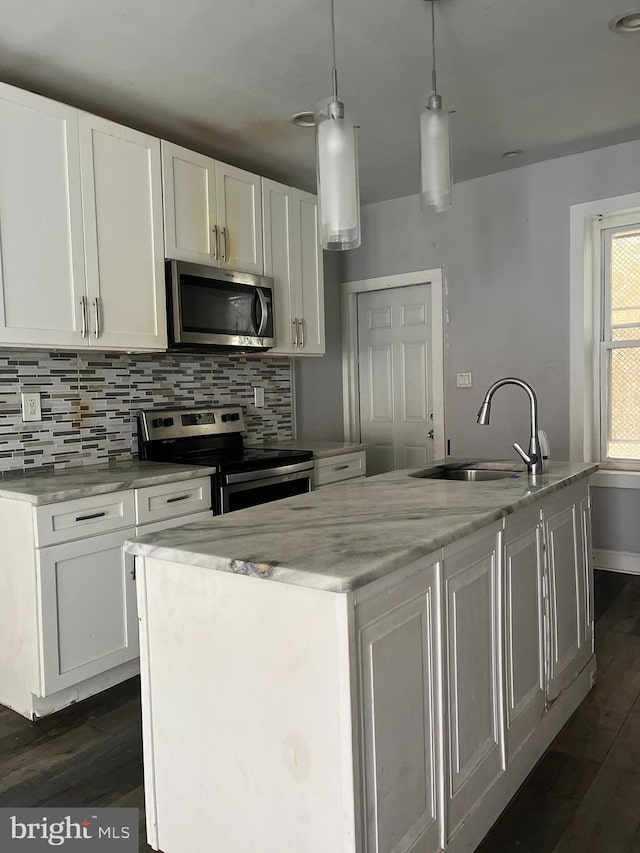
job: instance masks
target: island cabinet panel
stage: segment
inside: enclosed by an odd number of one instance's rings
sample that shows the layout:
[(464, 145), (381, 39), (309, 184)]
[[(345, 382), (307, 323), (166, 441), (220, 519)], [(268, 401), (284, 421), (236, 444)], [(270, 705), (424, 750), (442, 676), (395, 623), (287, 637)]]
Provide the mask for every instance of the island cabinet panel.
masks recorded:
[(442, 808), (440, 682), (440, 610), (438, 600), (438, 578), (440, 562), (423, 561), (418, 574), (358, 605), (356, 612), (359, 682), (358, 686), (362, 734), (363, 822), (364, 849), (369, 853), (401, 853), (408, 850), (429, 853), (443, 849)]
[(583, 522), (581, 503), (587, 495), (586, 488), (579, 484), (550, 499), (544, 508), (545, 524), (547, 582), (549, 587), (549, 634), (548, 699), (552, 701), (572, 682), (591, 656), (591, 642), (587, 638), (587, 576), (591, 571), (591, 566), (586, 567), (582, 532)]
[(507, 520), (504, 536), (503, 557), (503, 610), (504, 636), (505, 710), (507, 733), (507, 755), (511, 758), (534, 731), (545, 711), (544, 644), (544, 599), (543, 595), (544, 567), (543, 523), (540, 508), (526, 510)]
[(492, 526), (487, 529), (445, 549), (443, 566), (444, 574), (445, 645), (446, 669), (445, 683), (446, 701), (448, 796), (447, 821), (449, 837), (483, 796), (503, 770), (502, 745), (503, 741), (501, 703), (501, 669), (498, 584), (500, 527)]
[(594, 641), (594, 587), (591, 518), (591, 506), (590, 495), (588, 494), (580, 500), (582, 547), (582, 566), (585, 579), (584, 586), (584, 595), (583, 606), (585, 615), (584, 624), (584, 638), (585, 652), (593, 651)]

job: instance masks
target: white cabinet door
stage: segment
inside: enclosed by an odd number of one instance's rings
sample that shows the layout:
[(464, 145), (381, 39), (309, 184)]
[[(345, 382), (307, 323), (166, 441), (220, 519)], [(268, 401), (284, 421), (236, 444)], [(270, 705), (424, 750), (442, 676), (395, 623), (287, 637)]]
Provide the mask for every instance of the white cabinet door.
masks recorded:
[(263, 178), (262, 183), (263, 224), (264, 232), (264, 270), (266, 275), (274, 278), (274, 299), (276, 347), (272, 348), (269, 354), (280, 355), (293, 355), (298, 353), (296, 328), (294, 324), (299, 312), (298, 305), (298, 289), (296, 285), (294, 246), (296, 240), (294, 222), (294, 201), (292, 188)]
[(210, 265), (218, 265), (218, 236), (216, 213), (216, 161), (211, 158), (162, 140), (162, 162), (164, 206), (165, 250), (167, 258)]
[(499, 528), (494, 526), (445, 549), (444, 560), (445, 655), (446, 659), (445, 693), (446, 699), (448, 798), (447, 821), (449, 837), (482, 798), (502, 771), (501, 668), (499, 633), (499, 598), (498, 594)]
[(88, 296), (90, 311), (90, 342), (98, 347), (123, 349), (163, 349), (167, 347), (161, 188), (160, 145), (158, 139), (85, 113), (80, 115), (80, 139), (83, 205)]
[(545, 680), (544, 673), (545, 657), (543, 581), (544, 573), (543, 528), (540, 509), (531, 509), (508, 518), (504, 535), (503, 565), (504, 660), (507, 739), (507, 756), (511, 758), (535, 730), (545, 710)]
[(545, 505), (545, 530), (549, 594), (549, 634), (548, 699), (553, 700), (573, 681), (591, 655), (591, 646), (586, 637), (586, 576), (584, 563), (580, 503), (584, 496), (584, 489), (579, 485), (562, 491)]
[(0, 343), (38, 346), (82, 346), (83, 306), (85, 283), (82, 214), (78, 144), (78, 111), (72, 108), (5, 85), (0, 84)]
[(136, 535), (133, 528), (38, 550), (37, 575), (41, 629), (39, 633), (41, 666), (41, 693), (46, 696), (136, 658), (139, 650), (133, 556), (123, 554), (123, 541)]
[(219, 250), (220, 266), (227, 268), (262, 275), (264, 271), (262, 229), (261, 177), (243, 170), (217, 161), (216, 172), (217, 221), (219, 229)]
[(357, 605), (356, 616), (358, 651), (358, 685), (362, 734), (362, 761), (364, 790), (363, 817), (364, 849), (370, 853), (402, 853), (408, 850), (433, 853), (442, 849), (442, 815), (441, 811), (442, 773), (440, 755), (441, 736), (440, 609), (437, 596), (439, 563), (426, 560), (419, 571), (397, 586)]
[(593, 650), (594, 632), (594, 585), (591, 524), (591, 506), (590, 495), (586, 495), (580, 502), (582, 546), (583, 552), (583, 567), (585, 579), (584, 588), (585, 595), (583, 605), (585, 614), (584, 621), (584, 639), (586, 648)]
[(296, 239), (294, 243), (294, 259), (299, 291), (298, 303), (299, 335), (299, 355), (317, 355), (325, 353), (324, 292), (323, 259), (318, 237), (317, 197), (294, 188), (293, 194), (296, 229)]

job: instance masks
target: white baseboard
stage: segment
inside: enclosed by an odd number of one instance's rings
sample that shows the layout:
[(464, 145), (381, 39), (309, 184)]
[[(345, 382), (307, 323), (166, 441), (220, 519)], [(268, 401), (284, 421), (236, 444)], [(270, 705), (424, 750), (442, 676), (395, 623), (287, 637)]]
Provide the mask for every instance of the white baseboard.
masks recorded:
[(640, 575), (640, 554), (631, 552), (600, 549), (593, 549), (593, 564), (595, 569), (609, 571)]

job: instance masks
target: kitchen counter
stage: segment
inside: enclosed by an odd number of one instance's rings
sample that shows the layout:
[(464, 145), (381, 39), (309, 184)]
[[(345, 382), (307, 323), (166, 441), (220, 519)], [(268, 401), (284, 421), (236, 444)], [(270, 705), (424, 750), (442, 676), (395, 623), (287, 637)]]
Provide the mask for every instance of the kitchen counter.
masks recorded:
[(327, 441), (323, 440), (298, 438), (299, 439), (291, 439), (274, 442), (265, 442), (264, 447), (273, 447), (285, 450), (305, 450), (312, 451), (315, 459), (328, 458), (335, 456), (353, 453), (366, 450), (367, 445), (362, 443), (350, 442)]
[(379, 578), (567, 486), (597, 471), (597, 464), (552, 462), (549, 471), (532, 484), (527, 474), (501, 480), (469, 483), (413, 478), (405, 470), (353, 481), (341, 487), (288, 499), (150, 535), (126, 543), (129, 553), (333, 592), (348, 592)]
[(213, 467), (170, 464), (136, 460), (111, 464), (87, 466), (53, 470), (28, 472), (25, 476), (6, 476), (0, 479), (0, 497), (24, 501), (38, 506), (124, 490), (165, 484), (204, 476), (215, 471)]

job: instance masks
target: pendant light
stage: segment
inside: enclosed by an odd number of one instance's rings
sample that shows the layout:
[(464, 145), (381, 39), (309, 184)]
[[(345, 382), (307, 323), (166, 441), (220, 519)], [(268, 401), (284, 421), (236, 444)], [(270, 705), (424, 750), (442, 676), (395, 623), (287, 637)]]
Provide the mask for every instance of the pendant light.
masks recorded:
[(333, 96), (318, 105), (316, 129), (317, 179), (322, 248), (330, 250), (347, 250), (360, 246), (360, 214), (356, 127), (345, 113), (344, 104), (338, 97), (335, 38), (334, 0), (330, 0), (331, 14)]
[(441, 96), (437, 93), (434, 0), (427, 0), (431, 5), (432, 57), (432, 91), (428, 99), (426, 108), (420, 116), (421, 182), (421, 209), (430, 207), (439, 212), (449, 209), (453, 206), (452, 189), (450, 115), (443, 107)]

